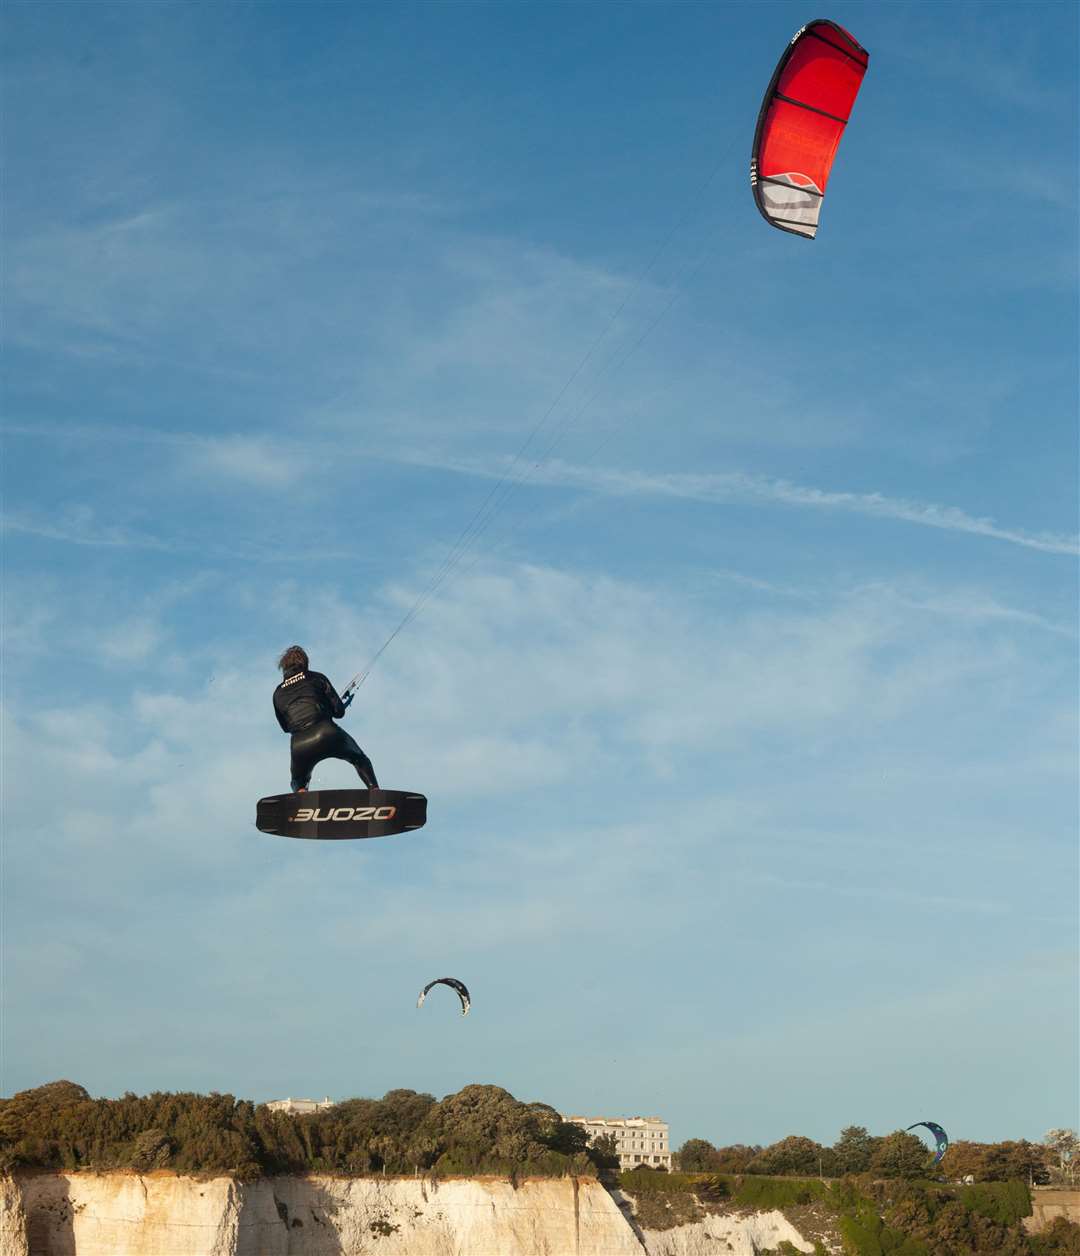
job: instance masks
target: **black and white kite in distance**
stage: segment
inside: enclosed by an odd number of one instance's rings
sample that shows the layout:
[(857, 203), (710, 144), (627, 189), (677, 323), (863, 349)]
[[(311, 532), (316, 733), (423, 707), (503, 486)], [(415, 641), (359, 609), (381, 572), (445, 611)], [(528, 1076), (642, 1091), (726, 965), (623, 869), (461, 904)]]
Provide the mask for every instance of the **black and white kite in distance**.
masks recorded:
[(461, 1002), (463, 1016), (468, 1014), (471, 1004), (471, 998), (468, 990), (464, 983), (454, 977), (442, 977), (429, 982), (422, 990), (417, 1001), (417, 1009), (422, 1006), (429, 991), (435, 986), (441, 984), (450, 987), (456, 991)]

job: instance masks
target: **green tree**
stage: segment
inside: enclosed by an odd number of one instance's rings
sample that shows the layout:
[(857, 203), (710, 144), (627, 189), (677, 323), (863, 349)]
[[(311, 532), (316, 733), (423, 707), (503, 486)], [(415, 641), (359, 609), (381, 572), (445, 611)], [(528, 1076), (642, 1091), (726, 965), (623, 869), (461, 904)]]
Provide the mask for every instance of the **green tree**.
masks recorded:
[(686, 1141), (675, 1154), (675, 1159), (678, 1170), (684, 1172), (718, 1172), (716, 1164), (718, 1156), (717, 1150), (708, 1140), (693, 1138)]
[(716, 1149), (716, 1159), (714, 1172), (728, 1174), (741, 1174), (745, 1173), (753, 1159), (763, 1149), (759, 1146), (750, 1146), (739, 1144), (735, 1144)]
[(987, 1145), (965, 1140), (958, 1140), (950, 1144), (940, 1164), (941, 1173), (947, 1178), (956, 1181), (960, 1181), (970, 1176), (976, 1181), (984, 1180), (984, 1159), (987, 1149)]
[(810, 1139), (802, 1136), (791, 1135), (759, 1152), (747, 1166), (748, 1173), (774, 1175), (803, 1175), (808, 1176), (822, 1174), (831, 1175), (835, 1173), (836, 1162), (832, 1149), (824, 1147)]
[(596, 1138), (591, 1145), (589, 1153), (599, 1169), (609, 1173), (619, 1171), (620, 1161), (617, 1149), (617, 1143), (614, 1134), (605, 1134)]
[(923, 1176), (929, 1168), (930, 1154), (921, 1140), (914, 1135), (901, 1129), (879, 1140), (871, 1159), (870, 1172), (880, 1177), (913, 1179)]
[(1071, 1183), (1075, 1180), (1080, 1150), (1080, 1140), (1073, 1129), (1056, 1128), (1047, 1132), (1043, 1139), (1043, 1144), (1050, 1149), (1056, 1158), (1055, 1176), (1061, 1181)]
[(838, 1140), (832, 1149), (835, 1154), (837, 1169), (840, 1174), (853, 1174), (866, 1172), (869, 1168), (874, 1151), (879, 1140), (870, 1135), (865, 1126), (850, 1126), (842, 1129)]
[(585, 1127), (574, 1122), (566, 1122), (554, 1108), (544, 1103), (534, 1102), (525, 1105), (526, 1109), (536, 1118), (538, 1137), (551, 1149), (570, 1156), (586, 1153), (589, 1146), (589, 1135)]
[(982, 1171), (986, 1181), (1002, 1181), (1017, 1180), (1029, 1182), (1046, 1169), (1047, 1149), (1024, 1140), (995, 1143), (987, 1147), (984, 1153)]

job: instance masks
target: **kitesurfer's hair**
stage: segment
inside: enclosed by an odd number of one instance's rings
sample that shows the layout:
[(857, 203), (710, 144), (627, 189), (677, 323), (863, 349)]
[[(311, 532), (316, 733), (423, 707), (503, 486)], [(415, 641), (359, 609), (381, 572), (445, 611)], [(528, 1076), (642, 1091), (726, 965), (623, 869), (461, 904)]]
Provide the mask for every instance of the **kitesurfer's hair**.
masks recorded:
[(308, 654), (299, 645), (292, 645), (285, 650), (280, 659), (278, 666), (284, 672), (296, 669), (307, 670), (309, 666)]

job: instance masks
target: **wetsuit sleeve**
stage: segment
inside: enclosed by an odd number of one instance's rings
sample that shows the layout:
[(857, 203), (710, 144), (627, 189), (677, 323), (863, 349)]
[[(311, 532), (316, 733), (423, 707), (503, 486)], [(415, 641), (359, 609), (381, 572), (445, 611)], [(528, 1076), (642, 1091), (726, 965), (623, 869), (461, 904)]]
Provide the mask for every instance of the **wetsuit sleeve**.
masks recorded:
[(338, 719), (342, 718), (345, 714), (346, 709), (344, 704), (331, 683), (326, 677), (320, 674), (320, 678), (330, 709), (332, 717)]

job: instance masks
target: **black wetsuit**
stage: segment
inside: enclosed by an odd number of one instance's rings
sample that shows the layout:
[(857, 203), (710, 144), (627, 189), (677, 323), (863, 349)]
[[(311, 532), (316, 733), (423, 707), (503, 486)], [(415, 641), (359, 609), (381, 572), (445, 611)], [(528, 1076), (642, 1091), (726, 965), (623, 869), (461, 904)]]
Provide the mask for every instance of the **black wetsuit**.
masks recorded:
[(379, 788), (371, 762), (351, 736), (333, 722), (333, 718), (343, 718), (346, 707), (327, 677), (317, 672), (297, 668), (286, 672), (273, 697), (275, 715), (282, 730), (291, 734), (291, 787), (294, 791), (307, 788), (315, 765), (326, 758), (338, 758), (351, 763), (368, 788)]

